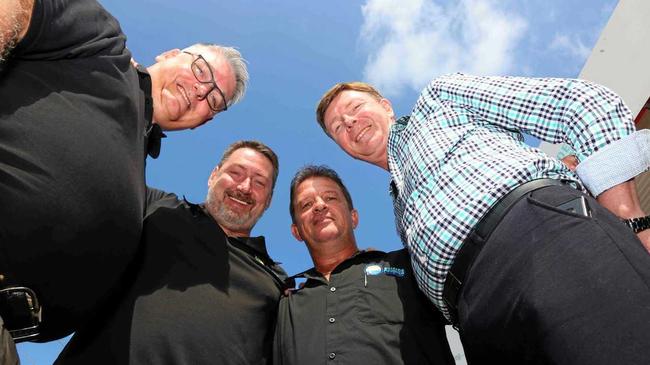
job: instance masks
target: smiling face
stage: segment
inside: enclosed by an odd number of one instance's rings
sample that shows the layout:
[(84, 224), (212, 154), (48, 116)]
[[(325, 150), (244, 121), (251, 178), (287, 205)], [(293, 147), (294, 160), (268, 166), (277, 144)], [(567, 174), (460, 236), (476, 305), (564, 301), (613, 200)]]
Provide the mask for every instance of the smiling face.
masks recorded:
[(340, 187), (331, 179), (324, 177), (312, 177), (306, 179), (298, 185), (295, 191), (295, 197), (293, 203), (295, 223), (291, 227), (292, 233), (297, 240), (304, 241), (312, 248), (317, 245), (334, 241), (344, 242), (348, 245), (356, 246), (353, 230), (358, 226), (358, 215), (356, 210), (350, 208)]
[(324, 114), (324, 124), (328, 133), (341, 148), (353, 157), (379, 166), (387, 170), (387, 145), (390, 126), (394, 120), (394, 114), (389, 101), (383, 98), (377, 98), (364, 92), (353, 90), (346, 90), (339, 93), (328, 106)]
[(270, 204), (272, 193), (273, 166), (270, 160), (261, 153), (249, 148), (241, 148), (234, 151), (225, 161), (212, 172), (208, 182), (209, 189), (206, 201), (206, 207), (210, 214), (229, 236), (240, 237), (247, 237), (255, 224)]
[[(176, 49), (164, 53), (156, 58), (157, 63), (148, 68), (152, 82), (152, 94), (154, 105), (153, 119), (165, 130), (177, 130), (197, 127), (214, 117), (215, 113), (209, 106), (206, 96), (213, 88), (211, 84), (199, 82), (194, 75), (191, 65), (198, 57)], [(225, 58), (211, 47), (202, 47), (200, 55), (206, 60), (212, 70), (215, 81), (228, 99), (232, 97), (236, 82), (232, 68)]]

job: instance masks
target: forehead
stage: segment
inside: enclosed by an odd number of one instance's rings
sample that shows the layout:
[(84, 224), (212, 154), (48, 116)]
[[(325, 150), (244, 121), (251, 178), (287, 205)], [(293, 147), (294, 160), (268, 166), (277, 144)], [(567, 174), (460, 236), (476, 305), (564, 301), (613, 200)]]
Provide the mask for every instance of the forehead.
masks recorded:
[(232, 97), (236, 83), (234, 72), (231, 65), (224, 56), (210, 47), (202, 47), (192, 50), (193, 53), (200, 54), (209, 64), (212, 69), (215, 79), (219, 87), (228, 98)]
[(226, 169), (232, 167), (241, 167), (270, 179), (272, 178), (273, 170), (273, 166), (270, 160), (261, 153), (255, 150), (248, 148), (239, 148), (232, 153), (222, 164), (220, 169)]
[(326, 122), (331, 119), (335, 117), (339, 114), (344, 111), (345, 108), (355, 101), (359, 100), (368, 101), (376, 101), (376, 98), (369, 94), (365, 92), (354, 90), (344, 90), (337, 95), (331, 102), (327, 108), (324, 114), (324, 118)]
[(299, 184), (296, 190), (296, 194), (298, 198), (321, 194), (325, 192), (335, 192), (341, 194), (343, 194), (342, 190), (337, 183), (330, 179), (326, 177), (322, 177), (311, 177), (306, 179)]

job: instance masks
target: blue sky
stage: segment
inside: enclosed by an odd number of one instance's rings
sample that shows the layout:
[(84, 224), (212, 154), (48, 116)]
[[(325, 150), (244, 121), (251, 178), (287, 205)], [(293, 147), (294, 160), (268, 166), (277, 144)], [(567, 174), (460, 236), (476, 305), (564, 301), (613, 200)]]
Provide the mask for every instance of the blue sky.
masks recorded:
[[(266, 236), (270, 253), (291, 275), (312, 266), (307, 250), (291, 236), (288, 209), (288, 184), (296, 170), (307, 163), (326, 164), (338, 171), (351, 193), (361, 221), (355, 235), (360, 246), (388, 250), (402, 247), (395, 232), (391, 202), (387, 193), (388, 175), (385, 171), (350, 158), (325, 136), (315, 121), (315, 106), (321, 95), (336, 82), (358, 80), (373, 82), (392, 102), (397, 114), (408, 114), (421, 88), (436, 75), (458, 71), (477, 74), (576, 77), (618, 1), (612, 0), (339, 0), (317, 1), (291, 0), (192, 1), (170, 0), (99, 0), (119, 20), (128, 38), (127, 44), (140, 64), (151, 65), (155, 56), (170, 48), (183, 48), (197, 42), (216, 43), (238, 47), (248, 61), (251, 81), (244, 100), (197, 130), (168, 133), (158, 160), (148, 160), (147, 180), (150, 185), (185, 196), (194, 203), (203, 201), (207, 191), (207, 178), (226, 146), (239, 139), (258, 139), (273, 148), (280, 157), (280, 173), (272, 204), (254, 230), (253, 234)], [(20, 344), (19, 349), (23, 365), (50, 364), (66, 343), (66, 339), (44, 344)]]

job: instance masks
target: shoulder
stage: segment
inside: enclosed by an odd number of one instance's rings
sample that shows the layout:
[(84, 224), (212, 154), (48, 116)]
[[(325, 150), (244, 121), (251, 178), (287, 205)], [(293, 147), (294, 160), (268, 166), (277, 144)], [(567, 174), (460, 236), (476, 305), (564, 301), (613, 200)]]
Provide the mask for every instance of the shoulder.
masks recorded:
[(191, 206), (183, 202), (180, 203), (180, 204), (174, 207), (160, 207), (147, 216), (144, 221), (145, 229), (155, 229), (163, 232), (167, 232), (171, 233), (176, 231), (179, 226), (192, 224), (197, 220), (196, 214), (193, 214)]
[(157, 210), (161, 208), (176, 208), (183, 205), (183, 201), (180, 200), (176, 194), (170, 193), (154, 188), (147, 186), (146, 189), (146, 212), (145, 217), (149, 216)]
[(394, 263), (410, 263), (410, 257), (409, 252), (404, 247), (403, 249), (392, 251), (385, 254), (385, 257), (386, 261)]
[(22, 58), (29, 59), (43, 59), (52, 60), (65, 58), (88, 57), (98, 55), (127, 55), (130, 60), (130, 54), (125, 48), (126, 39), (117, 20), (95, 0), (30, 0), (33, 5), (28, 28), (23, 39), (16, 48)]

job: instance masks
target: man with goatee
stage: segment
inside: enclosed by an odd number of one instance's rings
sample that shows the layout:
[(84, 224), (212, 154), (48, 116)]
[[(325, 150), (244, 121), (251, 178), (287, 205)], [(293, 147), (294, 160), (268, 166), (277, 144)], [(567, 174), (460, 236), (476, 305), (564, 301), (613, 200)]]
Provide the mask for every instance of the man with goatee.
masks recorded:
[(256, 141), (239, 141), (229, 146), (208, 180), (209, 191), (206, 202), (199, 205), (167, 198), (145, 219), (142, 249), (129, 277), (132, 281), (125, 283), (126, 289), (114, 312), (75, 335), (57, 361), (62, 364), (265, 364), (269, 362), (278, 301), (282, 292), (285, 273), (268, 255), (263, 237), (250, 237), (251, 230), (270, 204), (278, 170), (278, 158), (270, 148)]

